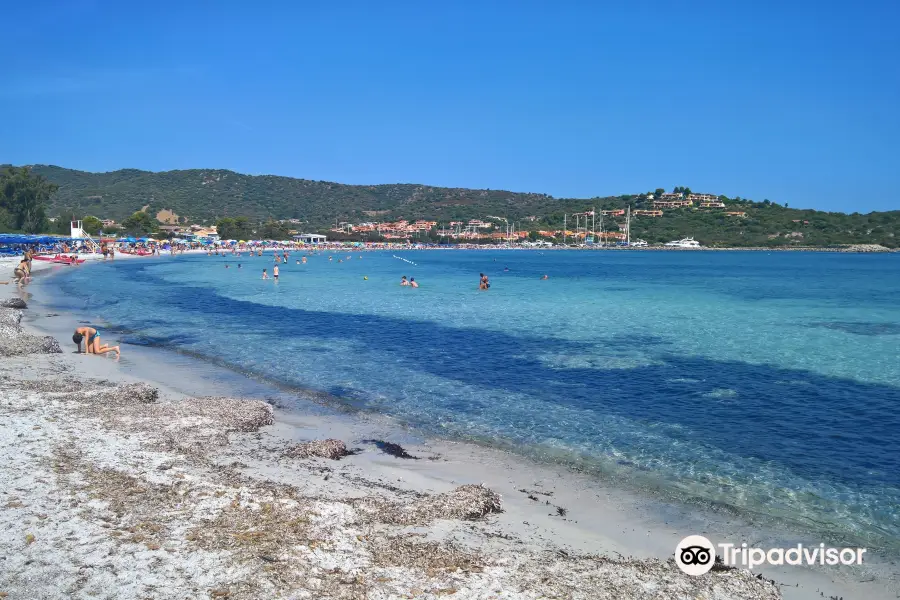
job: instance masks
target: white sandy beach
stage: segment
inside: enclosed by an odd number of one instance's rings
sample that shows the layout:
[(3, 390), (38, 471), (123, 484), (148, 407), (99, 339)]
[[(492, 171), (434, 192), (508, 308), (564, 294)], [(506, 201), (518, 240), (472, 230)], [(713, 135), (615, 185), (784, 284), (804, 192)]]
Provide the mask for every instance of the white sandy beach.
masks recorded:
[[(726, 540), (740, 527), (725, 521), (708, 529), (701, 515), (680, 514), (667, 523), (648, 501), (602, 486), (587, 476), (538, 465), (505, 452), (438, 440), (402, 444), (418, 460), (390, 457), (362, 439), (391, 439), (393, 428), (376, 419), (337, 419), (280, 410), (258, 400), (229, 398), (241, 394), (214, 377), (200, 377), (188, 362), (144, 349), (123, 348), (123, 360), (75, 354), (70, 338), (75, 323), (64, 315), (46, 317), (26, 308), (26, 331), (57, 338), (64, 352), (0, 358), (0, 480), (5, 482), (0, 494), (0, 598), (446, 598), (654, 598), (755, 599), (872, 598), (877, 600), (900, 597), (887, 581), (863, 571), (785, 567), (755, 571), (717, 570), (700, 577), (684, 576), (671, 559), (677, 541), (692, 532)], [(340, 459), (292, 457), (288, 451), (300, 442), (336, 438), (360, 452)], [(35, 269), (91, 268), (37, 263)], [(4, 298), (19, 293), (14, 285), (5, 285)], [(0, 259), (0, 268), (12, 269), (12, 261)]]

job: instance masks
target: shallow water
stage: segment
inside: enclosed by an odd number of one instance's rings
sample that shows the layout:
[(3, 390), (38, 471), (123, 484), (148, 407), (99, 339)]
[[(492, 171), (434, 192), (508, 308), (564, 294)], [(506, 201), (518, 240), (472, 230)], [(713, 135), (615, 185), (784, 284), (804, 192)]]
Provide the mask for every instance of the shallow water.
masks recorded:
[[(54, 279), (58, 308), (78, 311), (100, 327), (105, 338), (132, 344), (172, 347), (291, 385), (320, 390), (354, 407), (388, 414), (427, 432), (507, 447), (543, 459), (573, 464), (631, 483), (784, 519), (844, 541), (900, 550), (900, 322), (900, 256), (780, 253), (426, 251), (422, 252), (318, 255), (297, 266), (298, 253), (281, 270), (281, 282), (260, 280), (262, 268), (272, 271), (272, 258), (186, 256), (124, 261), (68, 270)], [(487, 293), (476, 290), (479, 271), (489, 274), (493, 286)], [(413, 290), (398, 285), (401, 274), (414, 277), (422, 286)]]

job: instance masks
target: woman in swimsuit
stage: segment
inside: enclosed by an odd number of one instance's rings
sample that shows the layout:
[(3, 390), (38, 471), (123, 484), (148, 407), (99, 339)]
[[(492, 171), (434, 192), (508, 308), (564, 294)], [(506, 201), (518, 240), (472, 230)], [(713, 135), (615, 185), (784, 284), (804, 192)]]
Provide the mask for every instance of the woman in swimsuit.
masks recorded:
[(16, 283), (24, 281), (29, 277), (29, 266), (26, 260), (23, 258), (20, 262), (14, 269), (14, 279)]
[(85, 354), (104, 354), (110, 352), (115, 352), (118, 359), (120, 356), (120, 350), (119, 346), (101, 345), (100, 340), (99, 331), (95, 328), (86, 326), (77, 328), (72, 338), (76, 344), (80, 353), (81, 349), (81, 343), (86, 337), (85, 350)]

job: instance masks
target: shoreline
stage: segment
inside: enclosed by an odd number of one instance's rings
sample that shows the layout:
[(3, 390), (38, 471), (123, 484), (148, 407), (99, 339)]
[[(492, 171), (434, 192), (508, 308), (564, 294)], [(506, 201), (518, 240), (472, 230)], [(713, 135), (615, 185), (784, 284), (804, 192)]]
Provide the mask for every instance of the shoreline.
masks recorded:
[[(230, 443), (224, 454), (247, 467), (239, 469), (242, 476), (293, 486), (297, 481), (285, 476), (278, 460), (273, 471), (272, 439), (282, 445), (324, 437), (336, 437), (355, 447), (363, 437), (379, 437), (402, 444), (410, 453), (425, 460), (409, 461), (388, 457), (365, 445), (362, 452), (332, 465), (313, 464), (306, 476), (320, 491), (349, 485), (355, 495), (375, 489), (400, 497), (449, 492), (457, 484), (485, 484), (502, 495), (504, 512), (491, 518), (490, 529), (477, 532), (466, 527), (465, 535), (483, 545), (494, 539), (512, 539), (534, 552), (556, 552), (632, 556), (643, 561), (671, 557), (676, 541), (689, 533), (703, 533), (723, 539), (718, 527), (738, 529), (735, 522), (711, 523), (701, 511), (670, 506), (599, 484), (594, 478), (539, 464), (514, 454), (465, 443), (423, 438), (394, 424), (366, 416), (321, 415), (275, 409), (275, 423), (264, 430), (269, 446), (242, 435), (239, 443)], [(64, 353), (49, 359), (73, 369), (88, 369), (91, 375), (114, 381), (146, 382), (153, 379), (149, 372), (166, 373), (167, 385), (152, 383), (167, 395), (183, 399), (187, 395), (226, 395), (266, 394), (266, 385), (255, 382), (236, 394), (229, 388), (240, 376), (222, 377), (218, 366), (204, 370), (198, 375), (195, 359), (175, 359), (160, 349), (127, 347), (126, 351), (149, 361), (142, 369), (132, 368), (127, 357), (122, 363), (70, 354), (63, 343)], [(794, 568), (766, 568), (756, 571), (781, 583), (785, 598), (817, 598), (821, 589), (838, 597), (894, 598), (876, 584), (884, 582), (832, 581), (840, 573)], [(66, 315), (58, 315), (49, 329), (62, 341)], [(29, 318), (28, 328), (43, 329), (52, 321)], [(671, 572), (666, 576), (682, 577), (670, 562)], [(564, 509), (564, 514), (550, 512), (558, 507)], [(699, 578), (688, 581), (695, 585), (701, 583)]]

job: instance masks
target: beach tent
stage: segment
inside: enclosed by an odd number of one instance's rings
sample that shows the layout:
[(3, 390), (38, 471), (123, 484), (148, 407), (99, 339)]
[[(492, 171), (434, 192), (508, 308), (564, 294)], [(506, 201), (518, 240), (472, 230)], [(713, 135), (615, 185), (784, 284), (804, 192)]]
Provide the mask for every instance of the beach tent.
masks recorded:
[(0, 244), (40, 244), (55, 243), (69, 240), (66, 238), (60, 238), (51, 236), (47, 236), (23, 234), (0, 234)]
[(119, 241), (129, 243), (135, 243), (137, 240), (135, 238), (131, 237), (127, 237), (119, 240)]

